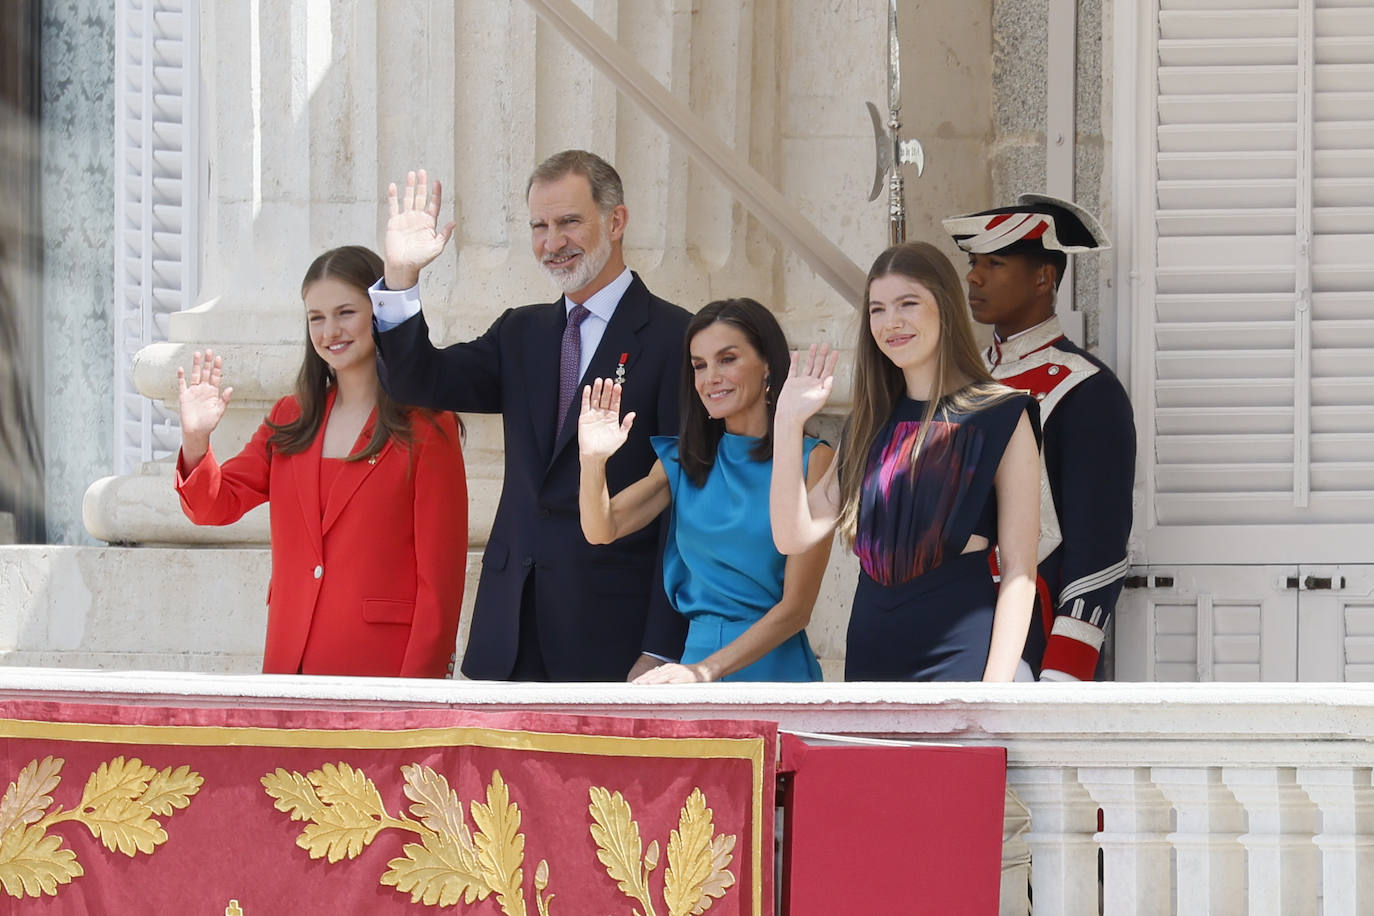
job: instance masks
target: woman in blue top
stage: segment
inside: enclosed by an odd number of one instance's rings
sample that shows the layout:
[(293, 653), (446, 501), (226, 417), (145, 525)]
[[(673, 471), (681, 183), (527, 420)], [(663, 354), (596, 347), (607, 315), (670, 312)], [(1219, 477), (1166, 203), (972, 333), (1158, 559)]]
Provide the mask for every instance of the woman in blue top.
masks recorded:
[[(681, 390), (681, 436), (652, 439), (659, 458), (646, 477), (611, 497), (606, 484), (606, 463), (625, 441), (635, 414), (620, 418), (621, 384), (602, 378), (584, 388), (578, 434), (581, 463), (580, 511), (583, 531), (590, 543), (605, 544), (643, 528), (671, 506), (672, 514), (663, 559), (665, 590), (674, 607), (690, 620), (682, 663), (664, 664), (641, 675), (635, 683), (675, 683), (726, 680), (765, 681), (820, 681), (820, 669), (805, 633), (829, 555), (830, 538), (789, 559), (775, 549), (769, 524), (768, 497), (772, 468), (774, 398), (772, 382), (787, 378), (789, 356), (784, 335), (770, 311), (750, 298), (708, 303), (687, 328)], [(809, 481), (817, 482), (829, 466), (834, 452), (818, 439), (804, 439), (803, 473)]]

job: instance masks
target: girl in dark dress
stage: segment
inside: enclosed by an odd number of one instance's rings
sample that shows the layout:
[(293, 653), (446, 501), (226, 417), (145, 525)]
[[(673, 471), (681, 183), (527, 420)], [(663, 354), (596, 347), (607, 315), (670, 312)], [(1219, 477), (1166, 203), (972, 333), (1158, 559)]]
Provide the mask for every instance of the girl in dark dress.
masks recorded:
[[(802, 424), (829, 399), (838, 354), (825, 347), (796, 355), (776, 409), (774, 470), (770, 495), (771, 521), (776, 545), (785, 555), (804, 550), (837, 527), (859, 557), (861, 569), (847, 639), (846, 680), (1014, 680), (1029, 623), (1034, 593), (1039, 506), (1038, 409), (1034, 399), (994, 382), (979, 358), (961, 281), (951, 262), (931, 244), (907, 243), (883, 251), (869, 272), (864, 310), (869, 322), (856, 341), (852, 414), (832, 469), (808, 492), (801, 475)], [(991, 578), (987, 551), (999, 549), (1002, 573), (1000, 588)]]

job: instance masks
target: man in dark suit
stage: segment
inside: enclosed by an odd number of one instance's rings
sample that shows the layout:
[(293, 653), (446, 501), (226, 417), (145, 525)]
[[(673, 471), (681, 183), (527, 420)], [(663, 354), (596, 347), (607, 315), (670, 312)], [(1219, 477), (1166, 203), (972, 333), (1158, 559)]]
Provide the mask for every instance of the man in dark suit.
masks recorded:
[(628, 218), (620, 178), (608, 163), (591, 153), (573, 149), (552, 156), (535, 169), (527, 186), (532, 248), (546, 272), (565, 293), (556, 303), (508, 309), (476, 340), (439, 349), (432, 345), (418, 297), (419, 272), (443, 251), (455, 224), (440, 225), (441, 186), (428, 187), (425, 171), (408, 175), (402, 200), (391, 184), (385, 244), (385, 276), (372, 290), (377, 343), (387, 390), (399, 401), (438, 409), (503, 414), (505, 457), (504, 485), (484, 559), (462, 672), (470, 678), (554, 681), (625, 680), (681, 653), (686, 623), (668, 604), (661, 582), (659, 524), (606, 546), (589, 546), (581, 531), (578, 512), (579, 462), (575, 439), (582, 387), (597, 377), (623, 380), (623, 411), (637, 413), (628, 441), (606, 465), (611, 493), (645, 476), (655, 460), (649, 436), (678, 433), (678, 387), (688, 312), (658, 298), (624, 265), (622, 241)]

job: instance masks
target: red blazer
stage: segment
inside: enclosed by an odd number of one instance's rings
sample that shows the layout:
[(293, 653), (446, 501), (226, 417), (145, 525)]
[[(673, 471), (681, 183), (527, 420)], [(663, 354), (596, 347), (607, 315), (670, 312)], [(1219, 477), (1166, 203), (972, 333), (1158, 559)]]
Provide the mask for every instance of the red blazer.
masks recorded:
[[(438, 414), (437, 426), (418, 414), (412, 414), (413, 445), (409, 450), (390, 440), (373, 459), (344, 463), (322, 507), (320, 490), (321, 434), (307, 451), (292, 455), (274, 454), (266, 444), (272, 430), (265, 422), (239, 454), (220, 465), (210, 451), (188, 476), (179, 455), (176, 482), (183, 511), (195, 524), (228, 525), (265, 500), (270, 502), (272, 568), (263, 672), (382, 676), (443, 677), (451, 671), (463, 594), (467, 547), (467, 491), (459, 435), (453, 414)], [(268, 419), (280, 425), (300, 416), (295, 397), (285, 397), (273, 407)], [(375, 412), (352, 449), (356, 453), (370, 440)], [(330, 391), (326, 407), (326, 420), (335, 394)]]

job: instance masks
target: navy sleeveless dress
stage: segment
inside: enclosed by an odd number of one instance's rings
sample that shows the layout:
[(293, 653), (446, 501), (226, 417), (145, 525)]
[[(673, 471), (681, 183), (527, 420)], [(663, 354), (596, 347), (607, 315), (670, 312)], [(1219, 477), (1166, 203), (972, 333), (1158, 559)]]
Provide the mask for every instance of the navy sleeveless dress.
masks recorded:
[(996, 545), (997, 515), (994, 480), (998, 465), (1023, 412), (1028, 414), (1038, 441), (1038, 403), (1019, 391), (962, 414), (946, 406), (939, 407), (913, 466), (912, 457), (927, 403), (903, 397), (870, 448), (860, 496), (855, 545), (861, 568), (848, 630), (845, 678), (850, 681), (937, 680), (981, 680), (988, 657), (997, 592), (985, 551), (961, 553), (971, 536), (980, 535)]

